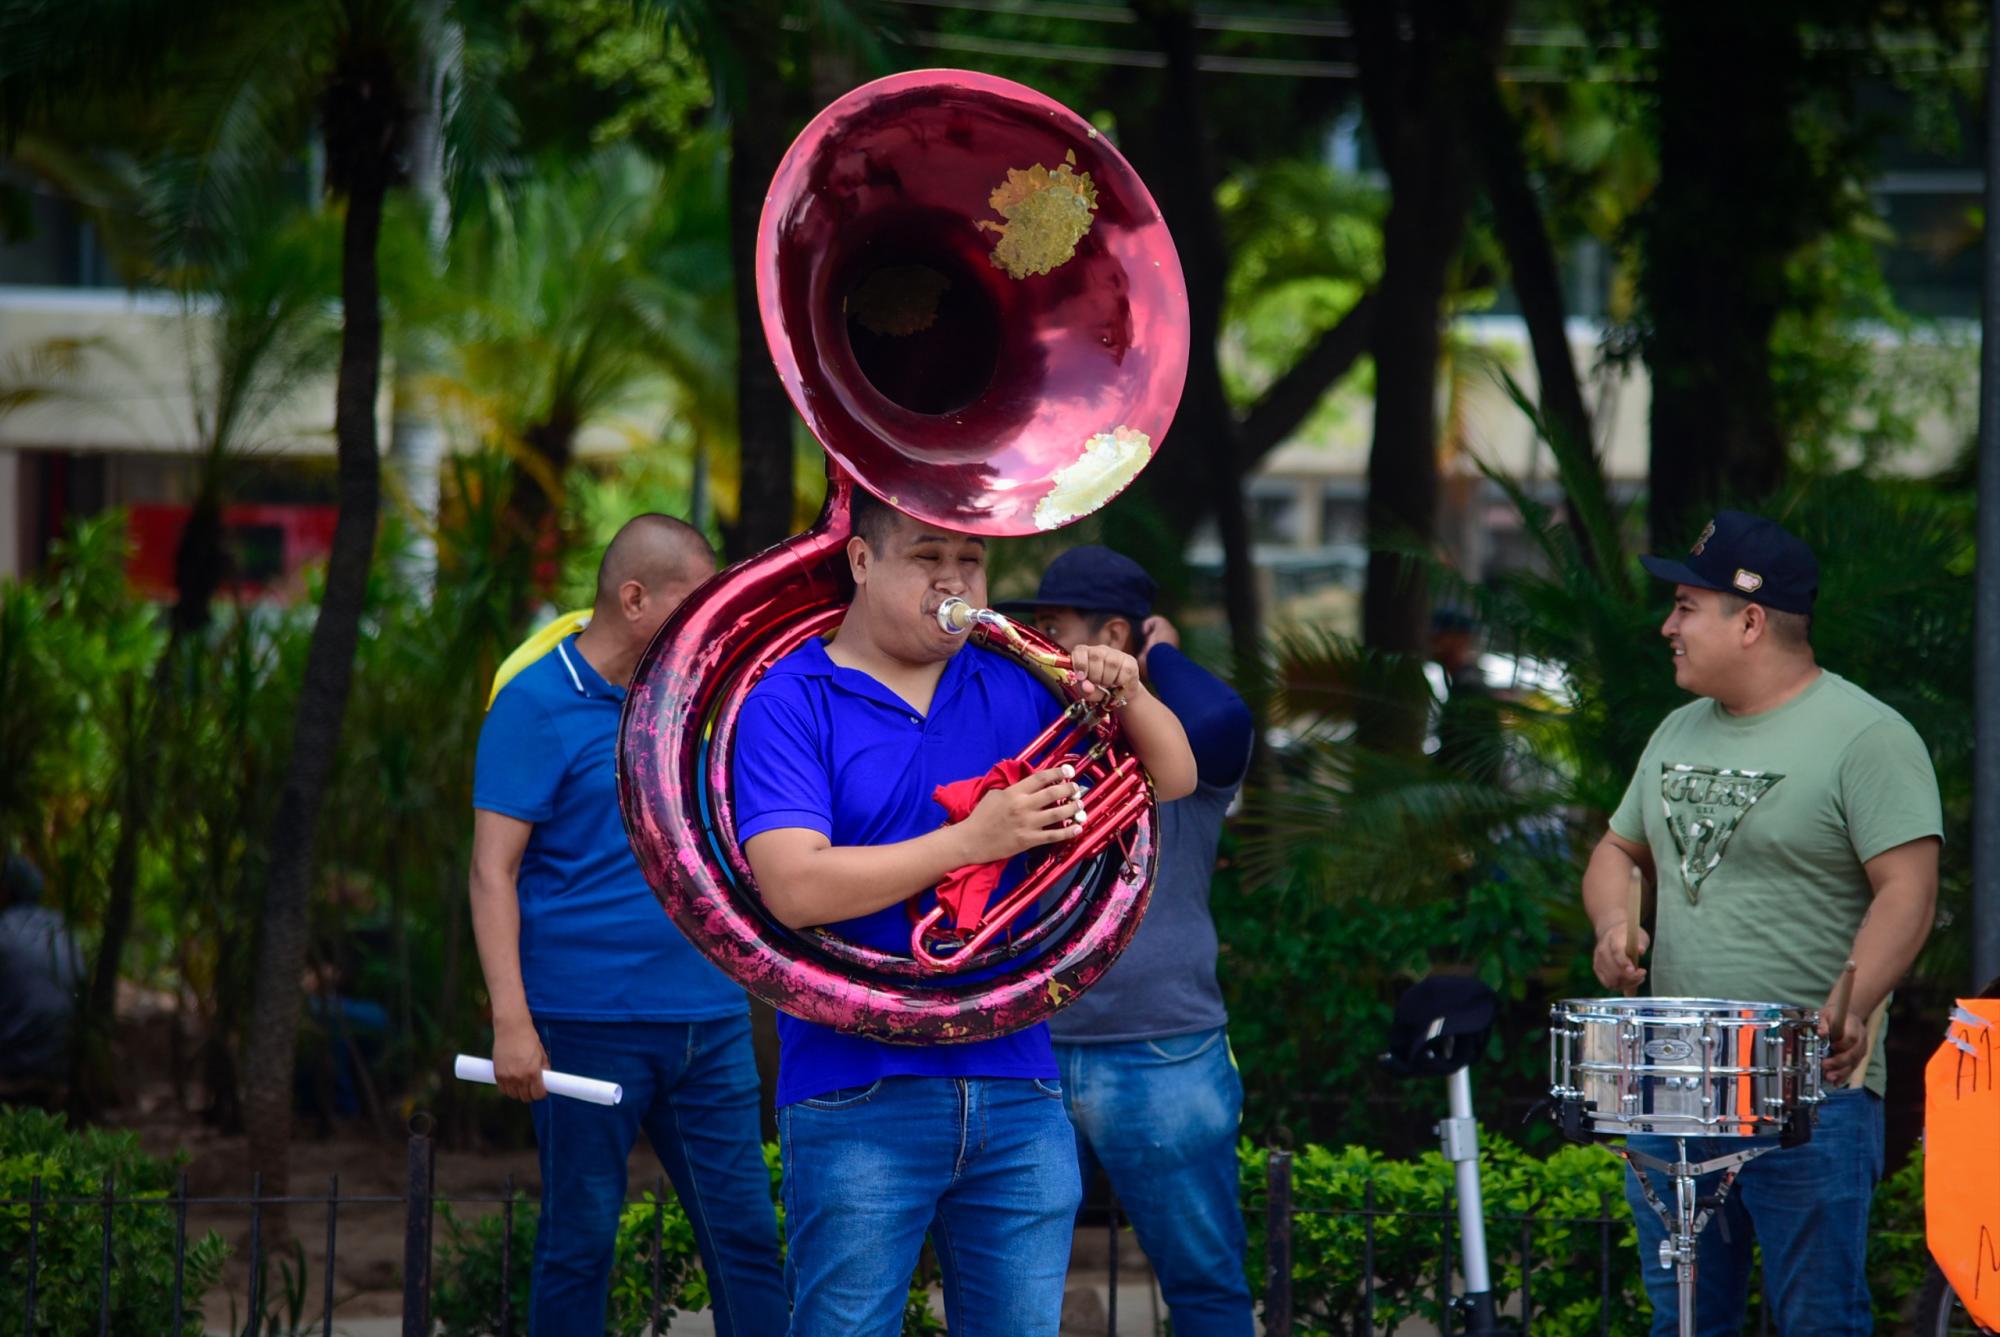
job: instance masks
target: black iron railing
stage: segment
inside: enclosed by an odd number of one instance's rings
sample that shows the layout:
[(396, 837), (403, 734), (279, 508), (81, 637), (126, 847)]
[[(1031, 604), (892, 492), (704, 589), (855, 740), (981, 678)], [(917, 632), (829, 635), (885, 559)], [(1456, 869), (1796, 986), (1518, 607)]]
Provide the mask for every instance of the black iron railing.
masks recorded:
[[(111, 1326), (115, 1241), (125, 1229), (172, 1229), (172, 1336), (182, 1337), (186, 1273), (189, 1209), (242, 1208), (249, 1227), (246, 1337), (265, 1337), (267, 1249), (262, 1227), (267, 1209), (279, 1206), (325, 1211), (320, 1333), (334, 1333), (335, 1278), (343, 1211), (359, 1207), (402, 1208), (402, 1332), (409, 1337), (432, 1337), (436, 1211), (445, 1206), (495, 1207), (501, 1215), (497, 1333), (509, 1337), (525, 1325), (513, 1306), (515, 1270), (526, 1262), (514, 1256), (516, 1198), (511, 1177), (500, 1194), (441, 1195), (437, 1190), (434, 1145), (429, 1118), (418, 1116), (408, 1141), (403, 1194), (343, 1194), (338, 1173), (328, 1177), (324, 1193), (269, 1196), (254, 1175), (248, 1196), (190, 1195), (184, 1170), (167, 1196), (122, 1196), (110, 1179), (92, 1196), (46, 1196), (41, 1178), (32, 1179), (27, 1198), (0, 1198), (0, 1212), (25, 1208), (25, 1283), (15, 1307), (21, 1333), (35, 1334), (41, 1287), (43, 1237), (53, 1211), (96, 1210), (101, 1238), (96, 1331), (103, 1337), (121, 1337)], [(1355, 1272), (1361, 1291), (1352, 1323), (1356, 1332), (1376, 1337), (1378, 1326), (1378, 1226), (1387, 1221), (1436, 1224), (1436, 1276), (1423, 1284), (1446, 1335), (1455, 1329), (1454, 1312), (1440, 1300), (1452, 1294), (1457, 1254), (1455, 1205), (1447, 1199), (1433, 1212), (1381, 1208), (1369, 1183), (1358, 1206), (1300, 1203), (1294, 1198), (1292, 1152), (1273, 1147), (1268, 1156), (1263, 1208), (1265, 1247), (1262, 1307), (1266, 1334), (1292, 1334), (1298, 1314), (1294, 1282), (1294, 1228), (1302, 1217), (1335, 1217), (1359, 1222), (1361, 1258)], [(1486, 1216), (1490, 1241), (1516, 1235), (1520, 1288), (1503, 1302), (1524, 1331), (1533, 1331), (1537, 1227), (1595, 1231), (1599, 1334), (1609, 1337), (1619, 1295), (1635, 1264), (1616, 1243), (1630, 1219), (1623, 1203), (1606, 1194), (1595, 1217), (1500, 1213)], [(660, 1181), (651, 1199), (650, 1319), (658, 1332), (674, 1301), (664, 1274), (665, 1184)], [(1121, 1269), (1121, 1211), (1114, 1196), (1107, 1214), (1108, 1332), (1116, 1333)]]

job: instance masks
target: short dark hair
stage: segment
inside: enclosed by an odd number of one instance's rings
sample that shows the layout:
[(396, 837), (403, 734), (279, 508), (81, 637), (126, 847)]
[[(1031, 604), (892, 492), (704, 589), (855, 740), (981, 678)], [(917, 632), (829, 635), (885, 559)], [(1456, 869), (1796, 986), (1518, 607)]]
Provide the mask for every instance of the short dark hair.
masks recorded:
[(1089, 611), (1077, 610), (1084, 620), (1090, 635), (1096, 637), (1102, 633), (1110, 620), (1117, 618), (1125, 620), (1130, 628), (1132, 639), (1125, 652), (1135, 656), (1143, 649), (1146, 639), (1143, 619), (1133, 617), (1129, 614), (1115, 611)]
[(857, 484), (852, 490), (850, 503), (851, 533), (864, 539), (873, 551), (880, 553), (886, 548), (889, 539), (904, 518), (904, 514)]
[[(1813, 615), (1772, 608), (1766, 605), (1758, 604), (1763, 608), (1774, 639), (1778, 644), (1789, 649), (1810, 647)], [(1725, 591), (1720, 591), (1725, 614), (1732, 617), (1756, 601)]]

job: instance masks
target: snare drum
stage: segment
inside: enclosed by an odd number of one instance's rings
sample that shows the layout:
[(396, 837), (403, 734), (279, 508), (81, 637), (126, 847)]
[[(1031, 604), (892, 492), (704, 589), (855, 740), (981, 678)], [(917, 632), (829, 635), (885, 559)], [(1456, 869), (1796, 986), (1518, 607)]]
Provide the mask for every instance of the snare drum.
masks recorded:
[(1581, 1106), (1581, 1124), (1599, 1134), (1655, 1133), (1674, 1136), (1779, 1137), (1788, 1123), (1821, 1101), (1821, 1066), (1825, 1051), (1816, 1009), (1764, 1002), (1676, 998), (1569, 999), (1551, 1006), (1550, 1079), (1552, 1099)]

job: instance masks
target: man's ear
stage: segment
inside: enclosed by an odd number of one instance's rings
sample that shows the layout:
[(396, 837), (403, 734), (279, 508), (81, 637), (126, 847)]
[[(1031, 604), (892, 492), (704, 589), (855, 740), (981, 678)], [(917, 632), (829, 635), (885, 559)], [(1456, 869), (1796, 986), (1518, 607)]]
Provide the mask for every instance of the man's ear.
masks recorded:
[(649, 593), (643, 583), (635, 579), (628, 579), (618, 586), (618, 603), (621, 614), (629, 621), (635, 621), (644, 616)]
[(1121, 615), (1112, 615), (1104, 622), (1102, 639), (1104, 643), (1127, 654), (1134, 654), (1138, 639), (1136, 629), (1128, 618)]
[(857, 585), (865, 584), (868, 571), (874, 556), (866, 540), (858, 534), (850, 537), (845, 549), (850, 565), (850, 571)]
[(1745, 644), (1752, 644), (1767, 637), (1770, 630), (1767, 610), (1760, 605), (1748, 602), (1741, 613), (1745, 620), (1744, 630)]

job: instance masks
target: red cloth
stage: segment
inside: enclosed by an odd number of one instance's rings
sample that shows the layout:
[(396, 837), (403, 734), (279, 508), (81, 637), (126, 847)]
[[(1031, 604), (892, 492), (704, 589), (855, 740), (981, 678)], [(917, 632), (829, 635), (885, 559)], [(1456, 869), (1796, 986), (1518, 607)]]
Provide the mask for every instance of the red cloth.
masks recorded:
[[(977, 930), (1008, 860), (1003, 859), (991, 862), (964, 866), (948, 874), (936, 887), (936, 896), (950, 918), (951, 927), (963, 937)], [(948, 825), (967, 819), (985, 794), (1007, 788), (1034, 773), (1034, 767), (1023, 761), (1008, 757), (980, 776), (935, 787), (932, 798), (946, 810)]]

